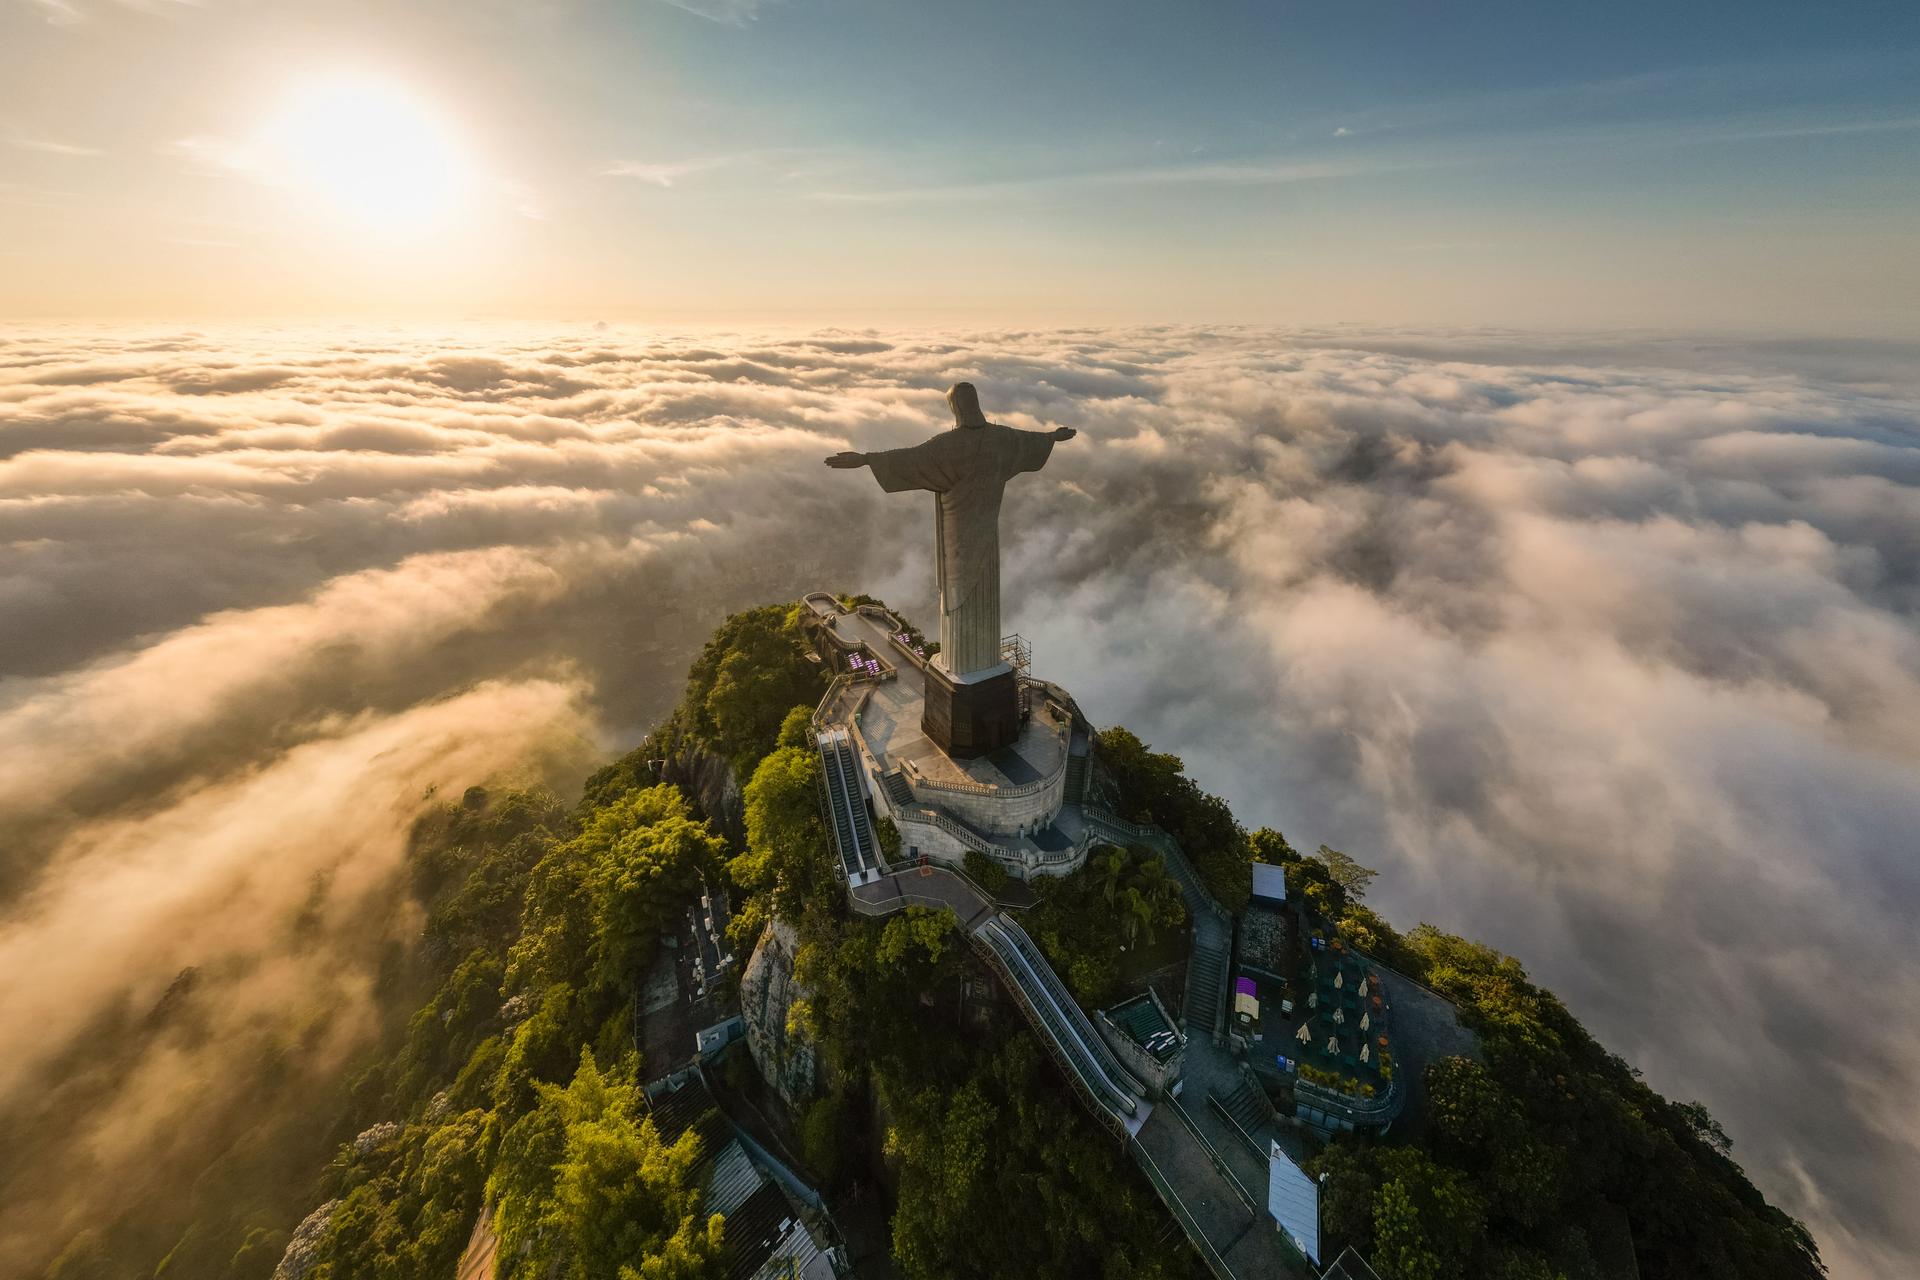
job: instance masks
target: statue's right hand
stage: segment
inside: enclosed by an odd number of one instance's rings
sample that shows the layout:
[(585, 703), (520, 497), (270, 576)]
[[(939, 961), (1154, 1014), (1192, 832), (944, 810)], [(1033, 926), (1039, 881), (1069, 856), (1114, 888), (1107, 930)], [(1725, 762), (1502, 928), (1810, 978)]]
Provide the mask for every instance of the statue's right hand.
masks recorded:
[(826, 466), (837, 469), (856, 469), (867, 464), (865, 455), (851, 451), (843, 451), (824, 460)]

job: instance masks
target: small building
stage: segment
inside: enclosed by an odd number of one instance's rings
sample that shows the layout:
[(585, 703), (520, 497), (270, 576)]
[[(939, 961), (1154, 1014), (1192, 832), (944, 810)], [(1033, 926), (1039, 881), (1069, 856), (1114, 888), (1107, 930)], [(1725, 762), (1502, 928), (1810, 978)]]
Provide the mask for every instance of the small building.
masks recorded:
[(1252, 865), (1252, 902), (1276, 908), (1284, 906), (1287, 899), (1286, 870), (1280, 866), (1257, 862)]
[(1318, 1211), (1318, 1184), (1288, 1157), (1277, 1142), (1270, 1144), (1267, 1208), (1277, 1227), (1308, 1260), (1317, 1267), (1320, 1259), (1320, 1237)]
[(1182, 1072), (1185, 1038), (1152, 988), (1096, 1014), (1095, 1026), (1123, 1066), (1161, 1097), (1169, 1094)]
[[(776, 1277), (803, 1280), (830, 1280), (841, 1271), (838, 1249), (815, 1236), (802, 1214), (806, 1207), (758, 1162), (717, 1106), (704, 1080), (696, 1072), (682, 1084), (651, 1099), (651, 1115), (663, 1143), (673, 1143), (691, 1129), (702, 1138), (701, 1176), (704, 1183), (703, 1212), (724, 1215), (725, 1265), (728, 1280), (772, 1280)], [(816, 1200), (818, 1194), (802, 1189)]]

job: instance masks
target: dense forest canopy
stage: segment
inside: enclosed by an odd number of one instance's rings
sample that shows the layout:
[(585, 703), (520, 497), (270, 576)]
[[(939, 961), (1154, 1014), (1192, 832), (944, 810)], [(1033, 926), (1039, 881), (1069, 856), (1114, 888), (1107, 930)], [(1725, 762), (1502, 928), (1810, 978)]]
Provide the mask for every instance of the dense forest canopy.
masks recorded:
[[(799, 647), (794, 610), (772, 606), (729, 617), (692, 665), (682, 706), (644, 744), (591, 777), (573, 807), (542, 791), (472, 791), (424, 816), (414, 832), (405, 887), (425, 921), (415, 955), (395, 960), (392, 997), (412, 1007), (336, 1095), (262, 1114), (259, 1134), (209, 1166), (193, 1223), (158, 1255), (111, 1223), (76, 1236), (48, 1274), (66, 1280), (151, 1276), (265, 1280), (285, 1255), (303, 1280), (448, 1278), (484, 1204), (494, 1204), (506, 1280), (649, 1280), (718, 1274), (725, 1261), (720, 1219), (705, 1212), (693, 1175), (701, 1137), (663, 1143), (638, 1094), (653, 1068), (635, 1052), (632, 998), (665, 932), (705, 881), (732, 885), (735, 946), (745, 949), (776, 916), (799, 936), (792, 1029), (815, 1043), (821, 1063), (819, 1091), (791, 1120), (810, 1173), (830, 1195), (879, 1186), (889, 1198), (894, 1259), (904, 1276), (1197, 1277), (1201, 1267), (1136, 1169), (1082, 1114), (1037, 1042), (989, 986), (950, 914), (913, 909), (880, 921), (849, 914), (821, 819), (806, 720), (822, 679)], [(1343, 1137), (1315, 1154), (1328, 1244), (1356, 1246), (1386, 1280), (1616, 1276), (1628, 1261), (1650, 1280), (1700, 1276), (1815, 1277), (1823, 1270), (1804, 1228), (1766, 1203), (1730, 1157), (1725, 1136), (1701, 1107), (1662, 1100), (1505, 955), (1423, 925), (1403, 935), (1361, 901), (1372, 873), (1337, 849), (1302, 855), (1271, 828), (1248, 833), (1167, 754), (1116, 727), (1098, 736), (1104, 782), (1122, 813), (1173, 832), (1223, 904), (1244, 906), (1255, 860), (1280, 865), (1318, 923), (1356, 948), (1455, 1001), (1482, 1044), (1481, 1060), (1447, 1059), (1429, 1069), (1429, 1115), (1385, 1141)], [(1185, 910), (1162, 865), (1144, 850), (1100, 849), (1075, 876), (1042, 885), (1027, 923), (1084, 1002), (1112, 995), (1119, 947), (1180, 926)], [(731, 847), (681, 789), (659, 780), (665, 760), (694, 754), (726, 761), (741, 782), (744, 847)]]

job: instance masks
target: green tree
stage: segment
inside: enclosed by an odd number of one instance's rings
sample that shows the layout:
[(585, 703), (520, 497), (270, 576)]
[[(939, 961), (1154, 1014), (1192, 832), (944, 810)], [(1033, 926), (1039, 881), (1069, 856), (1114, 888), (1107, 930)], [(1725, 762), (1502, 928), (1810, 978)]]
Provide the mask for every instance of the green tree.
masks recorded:
[(1116, 727), (1099, 732), (1096, 759), (1117, 786), (1123, 813), (1130, 819), (1157, 825), (1174, 837), (1211, 893), (1229, 912), (1242, 910), (1251, 897), (1251, 856), (1247, 837), (1224, 800), (1205, 792), (1184, 773), (1184, 763), (1178, 756), (1155, 752), (1127, 729)]
[(750, 771), (762, 754), (774, 745), (793, 707), (818, 701), (821, 674), (801, 648), (795, 609), (771, 605), (731, 615), (709, 641), (689, 672), (685, 706), (694, 737), (711, 745), (744, 773)]
[(1377, 874), (1374, 870), (1363, 866), (1350, 856), (1323, 843), (1319, 846), (1318, 857), (1326, 865), (1333, 880), (1341, 886), (1349, 900), (1356, 902), (1363, 898), (1367, 889)]
[(673, 1145), (662, 1144), (652, 1122), (637, 1111), (638, 1089), (625, 1079), (600, 1072), (591, 1054), (584, 1052), (568, 1086), (541, 1085), (537, 1105), (507, 1132), (487, 1191), (494, 1202), (503, 1280), (546, 1280), (554, 1276), (591, 1280), (631, 1273), (646, 1280), (672, 1280), (721, 1274), (721, 1218), (700, 1212), (702, 1190), (697, 1179), (701, 1138), (691, 1129)]
[(744, 791), (747, 850), (727, 864), (734, 883), (751, 894), (765, 895), (770, 911), (796, 920), (808, 906), (826, 906), (840, 891), (839, 880), (818, 806), (818, 758), (814, 752), (797, 747), (782, 747), (767, 755), (756, 768)]
[(597, 982), (622, 994), (637, 990), (662, 934), (671, 930), (686, 901), (699, 893), (702, 872), (718, 869), (725, 845), (705, 824), (677, 814), (624, 832), (601, 857), (587, 881), (593, 904), (591, 957)]
[(1451, 1280), (1465, 1275), (1485, 1232), (1485, 1208), (1466, 1177), (1433, 1161), (1417, 1149), (1402, 1148), (1383, 1153), (1380, 1161), (1385, 1178), (1375, 1194), (1373, 1208), (1374, 1266), (1384, 1280)]

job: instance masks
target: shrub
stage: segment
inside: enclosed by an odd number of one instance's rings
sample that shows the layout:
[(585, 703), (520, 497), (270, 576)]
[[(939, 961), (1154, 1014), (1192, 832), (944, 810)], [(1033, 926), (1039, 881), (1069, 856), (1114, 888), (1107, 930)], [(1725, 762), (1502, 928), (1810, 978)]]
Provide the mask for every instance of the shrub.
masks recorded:
[(997, 860), (981, 852), (969, 850), (962, 861), (966, 874), (990, 894), (997, 895), (1004, 890), (1010, 878), (1009, 874)]

